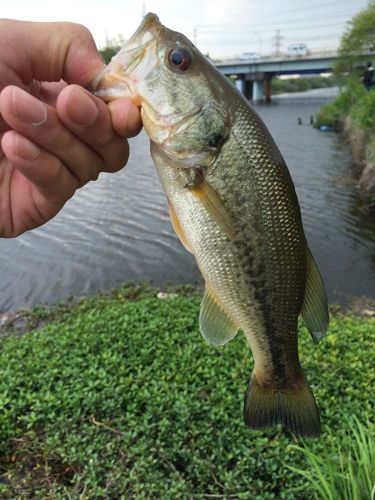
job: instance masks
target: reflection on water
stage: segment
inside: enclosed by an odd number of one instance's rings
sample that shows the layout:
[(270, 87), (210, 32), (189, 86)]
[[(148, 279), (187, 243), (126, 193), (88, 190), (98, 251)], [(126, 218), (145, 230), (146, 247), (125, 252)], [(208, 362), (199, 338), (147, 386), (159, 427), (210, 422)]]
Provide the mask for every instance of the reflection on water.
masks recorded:
[[(199, 280), (199, 274), (193, 258), (180, 244), (172, 229), (166, 207), (166, 201), (150, 158), (147, 137), (143, 133), (131, 141), (131, 158), (126, 169), (115, 175), (103, 174), (98, 182), (90, 184), (71, 200), (56, 218), (45, 226), (13, 240), (0, 240), (0, 312), (43, 302), (51, 302), (65, 298), (70, 295), (86, 295), (100, 289), (107, 289), (129, 280), (150, 280), (156, 283), (187, 283)], [(277, 98), (270, 106), (258, 106), (257, 110), (269, 128), (287, 162), (294, 180), (301, 207), (306, 234), (325, 281), (330, 301), (344, 302), (347, 295), (362, 295), (375, 296), (375, 220), (359, 212), (350, 171), (351, 159), (339, 136), (332, 133), (322, 133), (307, 125), (298, 125), (298, 117), (306, 124), (324, 102), (319, 92), (309, 92), (294, 98)]]

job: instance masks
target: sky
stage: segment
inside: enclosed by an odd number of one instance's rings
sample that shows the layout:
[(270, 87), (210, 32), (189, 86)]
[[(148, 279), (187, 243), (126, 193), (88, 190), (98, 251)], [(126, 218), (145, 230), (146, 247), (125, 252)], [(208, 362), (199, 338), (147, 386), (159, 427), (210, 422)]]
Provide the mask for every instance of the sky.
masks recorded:
[(190, 0), (64, 0), (60, 2), (53, 2), (49, 0), (3, 0), (0, 9), (0, 17), (34, 21), (68, 21), (82, 23), (90, 29), (99, 48), (105, 47), (107, 40), (116, 39), (119, 35), (126, 39), (136, 30), (144, 12), (156, 12), (162, 23), (173, 30), (182, 32), (197, 44), (199, 49), (214, 58), (225, 58), (237, 56), (245, 52), (255, 52), (268, 55), (276, 50), (277, 39), (280, 43), (279, 50), (285, 52), (289, 44), (303, 42), (311, 51), (336, 50), (347, 25), (347, 21), (367, 5), (367, 0)]

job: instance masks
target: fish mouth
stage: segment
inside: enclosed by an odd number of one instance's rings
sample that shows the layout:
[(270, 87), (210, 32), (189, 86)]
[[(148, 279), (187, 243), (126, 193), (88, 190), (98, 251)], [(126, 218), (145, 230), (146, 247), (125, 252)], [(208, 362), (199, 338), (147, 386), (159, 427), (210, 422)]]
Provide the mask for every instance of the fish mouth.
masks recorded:
[(140, 82), (146, 79), (157, 63), (158, 60), (156, 51), (157, 41), (162, 26), (156, 14), (148, 13), (136, 31), (116, 55), (112, 59), (108, 66), (93, 80), (90, 87), (94, 94), (106, 102), (121, 98), (129, 98), (138, 105), (140, 104), (137, 88)]

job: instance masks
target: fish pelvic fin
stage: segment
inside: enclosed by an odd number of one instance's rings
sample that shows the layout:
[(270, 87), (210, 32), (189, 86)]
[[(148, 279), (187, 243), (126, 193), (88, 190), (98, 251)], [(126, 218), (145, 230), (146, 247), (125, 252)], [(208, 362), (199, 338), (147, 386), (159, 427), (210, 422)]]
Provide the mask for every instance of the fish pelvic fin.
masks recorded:
[(306, 246), (306, 284), (304, 300), (301, 311), (302, 316), (306, 327), (315, 342), (319, 342), (325, 335), (328, 328), (329, 318), (327, 296), (322, 278), (309, 248)]
[(235, 337), (239, 329), (228, 315), (224, 311), (212, 292), (206, 287), (205, 293), (201, 305), (199, 320), (200, 328), (202, 335), (208, 343), (216, 345), (223, 345), (225, 344)]
[(292, 386), (281, 389), (263, 385), (258, 381), (254, 373), (251, 378), (245, 395), (244, 414), (245, 421), (248, 426), (255, 429), (259, 429), (277, 424), (281, 424), (296, 436), (316, 438), (320, 436), (320, 419), (318, 409), (312, 392), (305, 377), (301, 369), (301, 378)]

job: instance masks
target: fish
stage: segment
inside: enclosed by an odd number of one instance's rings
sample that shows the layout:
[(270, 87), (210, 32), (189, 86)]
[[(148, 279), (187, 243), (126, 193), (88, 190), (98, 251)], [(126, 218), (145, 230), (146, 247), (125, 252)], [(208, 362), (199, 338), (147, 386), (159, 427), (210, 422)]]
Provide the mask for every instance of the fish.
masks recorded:
[(184, 35), (164, 27), (154, 13), (146, 15), (138, 29), (92, 83), (92, 91), (106, 102), (126, 96), (140, 107), (144, 128), (149, 137), (151, 155), (166, 196), (172, 225), (184, 247), (193, 254), (205, 282), (205, 289), (199, 315), (200, 331), (207, 342), (217, 346), (225, 345), (241, 330), (245, 336), (254, 357), (254, 366), (245, 395), (244, 420), (249, 428), (260, 429), (278, 424), (296, 436), (318, 437), (321, 431), (320, 418), (316, 402), (300, 363), (298, 353), (298, 317), (302, 316), (306, 327), (315, 342), (319, 342), (327, 331), (329, 320), (326, 291), (321, 276), (308, 245), (303, 229), (299, 204), (291, 177), (283, 157), (262, 120), (241, 93)]

